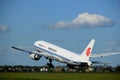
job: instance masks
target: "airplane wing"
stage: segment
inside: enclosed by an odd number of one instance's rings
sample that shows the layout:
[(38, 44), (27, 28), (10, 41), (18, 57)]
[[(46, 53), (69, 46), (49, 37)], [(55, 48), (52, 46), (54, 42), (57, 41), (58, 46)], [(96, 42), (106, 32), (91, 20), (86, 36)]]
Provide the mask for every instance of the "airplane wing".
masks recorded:
[(100, 57), (104, 57), (114, 55), (120, 54), (120, 52), (110, 52), (112, 53), (108, 53), (96, 54), (91, 54), (90, 58), (91, 56), (91, 58)]
[(41, 54), (45, 52), (43, 52), (31, 51), (19, 48), (12, 46), (12, 48), (20, 51), (25, 52), (30, 54), (34, 53), (32, 54), (43, 55)]
[[(38, 55), (39, 56), (43, 56), (50, 59), (56, 60), (58, 59), (54, 58), (58, 56), (52, 56), (46, 53), (47, 52), (39, 51), (40, 52), (36, 51), (31, 51), (23, 49), (16, 47), (12, 46), (11, 48), (24, 52), (28, 53), (33, 56)], [(33, 59), (34, 59), (34, 58), (33, 57)]]
[(94, 64), (112, 64), (107, 62), (106, 62), (94, 61), (90, 61)]
[(30, 51), (22, 49), (12, 46), (12, 48), (17, 50), (29, 53), (33, 52), (31, 51)]

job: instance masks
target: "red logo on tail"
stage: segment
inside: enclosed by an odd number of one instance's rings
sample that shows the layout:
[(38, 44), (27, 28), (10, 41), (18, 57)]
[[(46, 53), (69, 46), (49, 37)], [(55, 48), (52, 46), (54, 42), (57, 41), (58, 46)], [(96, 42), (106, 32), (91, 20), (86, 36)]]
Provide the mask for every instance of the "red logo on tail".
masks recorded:
[(91, 48), (87, 48), (86, 51), (86, 56), (89, 56), (91, 52)]

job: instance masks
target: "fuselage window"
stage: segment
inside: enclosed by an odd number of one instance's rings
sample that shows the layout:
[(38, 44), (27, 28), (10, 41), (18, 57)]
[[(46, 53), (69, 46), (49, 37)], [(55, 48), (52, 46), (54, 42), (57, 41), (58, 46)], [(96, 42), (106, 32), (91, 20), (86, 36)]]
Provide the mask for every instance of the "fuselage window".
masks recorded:
[(58, 51), (52, 48), (48, 47), (48, 49), (52, 51), (56, 52)]

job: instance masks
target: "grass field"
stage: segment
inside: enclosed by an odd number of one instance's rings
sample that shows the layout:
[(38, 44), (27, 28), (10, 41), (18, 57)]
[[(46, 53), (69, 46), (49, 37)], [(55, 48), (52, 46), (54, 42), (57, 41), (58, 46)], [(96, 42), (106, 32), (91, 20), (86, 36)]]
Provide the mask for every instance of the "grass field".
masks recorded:
[(0, 80), (120, 80), (120, 74), (116, 73), (23, 73), (9, 72), (1, 72), (0, 75)]

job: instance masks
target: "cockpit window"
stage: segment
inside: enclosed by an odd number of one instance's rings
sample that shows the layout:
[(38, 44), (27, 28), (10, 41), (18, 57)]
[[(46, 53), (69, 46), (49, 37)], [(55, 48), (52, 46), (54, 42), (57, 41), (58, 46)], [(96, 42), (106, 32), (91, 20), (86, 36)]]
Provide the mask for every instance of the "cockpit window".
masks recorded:
[(43, 47), (42, 43), (41, 45), (40, 43), (39, 46)]

